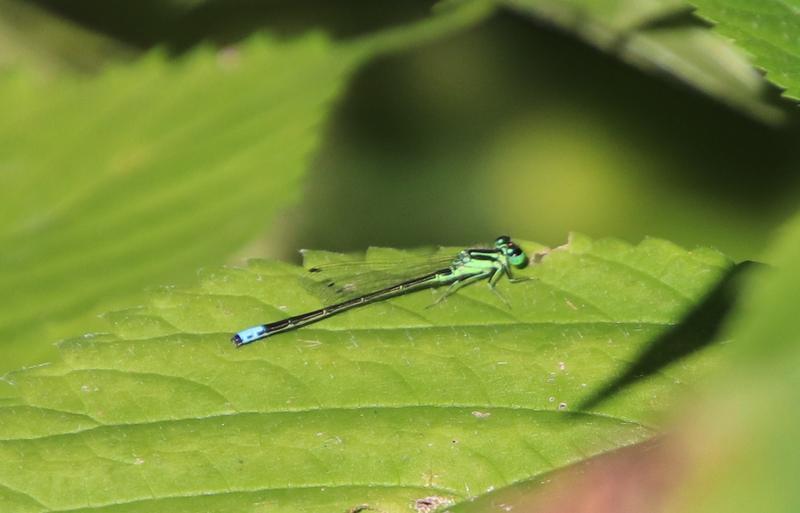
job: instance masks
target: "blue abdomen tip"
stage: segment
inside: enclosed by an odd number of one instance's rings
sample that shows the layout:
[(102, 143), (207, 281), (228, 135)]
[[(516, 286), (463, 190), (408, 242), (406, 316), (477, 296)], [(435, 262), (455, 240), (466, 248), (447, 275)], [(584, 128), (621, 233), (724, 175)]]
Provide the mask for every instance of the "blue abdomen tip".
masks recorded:
[(259, 325), (242, 330), (236, 333), (231, 340), (237, 346), (239, 346), (250, 343), (259, 339), (266, 335), (267, 329), (263, 325)]

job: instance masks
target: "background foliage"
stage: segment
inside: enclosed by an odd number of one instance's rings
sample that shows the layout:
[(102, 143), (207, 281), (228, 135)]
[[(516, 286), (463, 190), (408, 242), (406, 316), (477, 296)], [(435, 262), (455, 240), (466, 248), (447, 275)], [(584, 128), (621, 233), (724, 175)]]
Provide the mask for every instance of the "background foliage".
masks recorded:
[[(798, 501), (779, 484), (797, 473), (784, 455), (798, 429), (792, 417), (771, 424), (765, 405), (791, 401), (797, 331), (791, 311), (798, 230), (776, 231), (796, 210), (798, 194), (797, 114), (800, 7), (785, 1), (582, 0), (414, 1), (390, 8), (371, 2), (220, 2), (211, 0), (123, 3), (0, 0), (0, 331), (0, 372), (0, 428), (4, 451), (0, 500), (6, 511), (48, 511), (75, 508), (137, 511), (155, 496), (187, 511), (228, 511), (252, 503), (252, 510), (338, 511), (379, 502), (384, 511), (422, 511), (424, 490), (460, 501), (476, 494), (451, 485), (469, 476), (483, 493), (649, 437), (671, 423), (690, 440), (734, 440), (715, 452), (686, 450), (694, 467), (708, 470), (687, 477), (686, 493), (671, 498), (682, 509), (698, 511), (793, 509)], [(331, 387), (318, 421), (356, 434), (361, 424), (345, 411), (357, 403), (402, 406), (369, 423), (375, 447), (386, 447), (387, 433), (399, 429), (417, 443), (462, 428), (466, 445), (437, 454), (439, 466), (384, 451), (391, 468), (349, 462), (334, 481), (351, 485), (376, 472), (399, 487), (291, 495), (296, 488), (322, 486), (330, 458), (356, 458), (374, 446), (338, 453), (332, 437), (319, 447), (294, 438), (311, 424), (300, 413), (281, 422), (278, 401), (297, 383), (276, 389), (261, 366), (279, 361), (295, 375), (310, 361), (337, 363), (348, 346), (337, 329), (370, 327), (370, 314), (334, 321), (321, 350), (302, 346), (302, 335), (229, 358), (225, 332), (313, 304), (295, 266), (273, 262), (252, 263), (244, 270), (219, 270), (221, 264), (242, 264), (249, 256), (294, 260), (298, 246), (360, 251), (368, 246), (466, 245), (505, 232), (555, 247), (574, 229), (602, 241), (578, 236), (566, 254), (528, 272), (568, 293), (537, 299), (531, 283), (516, 289), (513, 313), (501, 315), (479, 291), (468, 291), (447, 322), (471, 338), (470, 318), (501, 326), (514, 317), (525, 333), (504, 333), (504, 350), (524, 351), (483, 399), (463, 375), (398, 375), (390, 332), (371, 360), (337, 371), (340, 385), (323, 385), (321, 368), (307, 375), (314, 398)], [(585, 347), (572, 379), (586, 375), (593, 387), (550, 405), (535, 383), (520, 386), (514, 399), (499, 400), (508, 383), (524, 382), (523, 368), (560, 364), (558, 342), (584, 336), (568, 304), (602, 313), (613, 323), (653, 323), (608, 361), (599, 348)], [(212, 461), (230, 434), (213, 418), (226, 414), (240, 438), (285, 458), (275, 471), (249, 470), (250, 488), (233, 486), (226, 478), (253, 446), (229, 453), (224, 469), (202, 466), (206, 479), (190, 490), (184, 480), (198, 458)], [(573, 414), (597, 414), (636, 423), (599, 434), (581, 417), (568, 417), (575, 427), (549, 426), (512, 409), (557, 407), (563, 401)], [(727, 278), (737, 269), (724, 255), (774, 263), (779, 271), (751, 273), (742, 304), (729, 315)], [(498, 431), (466, 441), (474, 407), (497, 407)], [(427, 315), (425, 296), (386, 311), (384, 319), (403, 327)], [(528, 456), (493, 460), (488, 448), (504, 438), (529, 447)], [(711, 414), (676, 408), (685, 381), (701, 394)], [(391, 391), (396, 381), (419, 380), (407, 390), (450, 390), (428, 401)], [(420, 358), (437, 337), (418, 333), (408, 339), (410, 357)], [(472, 354), (460, 373), (485, 369), (493, 355)], [(544, 431), (560, 458), (532, 456)], [(772, 468), (772, 479), (741, 485), (750, 468)], [(443, 406), (458, 391), (468, 420)], [(433, 467), (452, 472), (450, 484), (436, 490)], [(367, 377), (377, 395), (360, 396), (353, 382)], [(254, 439), (265, 427), (283, 432), (283, 441)], [(76, 465), (86, 465), (81, 492), (69, 478)], [(647, 236), (721, 250), (685, 250)], [(530, 321), (553, 323), (552, 331), (524, 331)], [(445, 335), (437, 359), (459, 351)], [(182, 447), (171, 460), (156, 436)], [(131, 482), (130, 471), (142, 478), (137, 487), (120, 490), (110, 484)], [(491, 508), (500, 503), (489, 494), (486, 501), (454, 508)], [(719, 341), (734, 341), (743, 355), (730, 357)], [(162, 475), (151, 474), (139, 463), (157, 458)], [(487, 475), (468, 476), (485, 453)], [(163, 380), (173, 362), (188, 374)], [(245, 391), (235, 378), (251, 365)], [(653, 288), (617, 287), (640, 279)], [(539, 493), (528, 481), (520, 498)], [(269, 497), (241, 497), (267, 487)], [(612, 290), (623, 304), (605, 305)], [(611, 234), (636, 244), (604, 239)], [(778, 250), (764, 251), (778, 237)]]

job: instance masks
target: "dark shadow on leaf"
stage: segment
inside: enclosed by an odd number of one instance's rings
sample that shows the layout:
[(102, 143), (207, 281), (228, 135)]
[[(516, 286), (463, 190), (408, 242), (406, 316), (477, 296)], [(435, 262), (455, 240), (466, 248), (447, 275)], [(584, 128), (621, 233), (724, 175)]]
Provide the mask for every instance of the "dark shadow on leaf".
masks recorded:
[(740, 290), (740, 278), (743, 272), (756, 266), (762, 267), (765, 265), (747, 261), (733, 266), (707, 295), (676, 325), (654, 339), (648, 346), (625, 371), (579, 405), (578, 409), (584, 411), (593, 408), (638, 381), (658, 372), (673, 363), (711, 344), (716, 340), (720, 330), (735, 304)]

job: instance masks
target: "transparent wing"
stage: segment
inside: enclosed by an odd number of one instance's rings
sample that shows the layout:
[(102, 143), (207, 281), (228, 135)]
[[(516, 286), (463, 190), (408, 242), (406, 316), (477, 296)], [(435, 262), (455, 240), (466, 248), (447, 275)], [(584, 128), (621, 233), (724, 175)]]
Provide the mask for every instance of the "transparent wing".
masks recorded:
[(450, 266), (458, 251), (432, 250), (423, 250), (412, 252), (380, 248), (371, 248), (366, 254), (356, 255), (346, 255), (316, 251), (303, 253), (304, 265), (308, 271), (309, 283), (313, 293), (322, 297), (325, 302), (335, 303), (376, 291)]

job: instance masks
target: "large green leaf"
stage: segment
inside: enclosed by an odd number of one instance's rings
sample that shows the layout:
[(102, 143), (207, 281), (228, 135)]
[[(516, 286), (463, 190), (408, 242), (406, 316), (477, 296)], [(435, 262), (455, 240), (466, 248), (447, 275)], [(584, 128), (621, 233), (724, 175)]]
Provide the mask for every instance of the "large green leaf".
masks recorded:
[[(288, 511), (299, 512), (361, 511), (361, 505), (384, 512), (425, 511), (426, 504), (459, 502), (602, 452), (649, 438), (658, 430), (660, 416), (676, 395), (713, 365), (720, 347), (713, 346), (650, 370), (588, 409), (579, 405), (605, 388), (662, 335), (673, 328), (730, 269), (730, 260), (711, 250), (686, 251), (662, 240), (647, 240), (635, 247), (617, 240), (594, 241), (575, 235), (567, 246), (553, 250), (522, 273), (535, 279), (498, 287), (513, 307), (509, 308), (483, 284), (471, 285), (431, 309), (434, 294), (424, 291), (367, 307), (236, 350), (228, 342), (232, 330), (321, 306), (316, 287), (303, 269), (279, 262), (255, 261), (246, 267), (205, 271), (195, 289), (163, 289), (144, 306), (106, 315), (109, 333), (92, 334), (60, 344), (60, 362), (8, 374), (0, 387), (0, 509), (14, 513), (51, 511), (136, 512)], [(370, 261), (409, 260), (403, 252), (375, 248), (366, 255)], [(524, 243), (530, 253), (542, 247)]]
[(0, 210), (0, 289), (5, 297), (0, 312), (0, 337), (4, 349), (0, 371), (40, 361), (50, 354), (50, 341), (92, 328), (91, 315), (101, 301), (131, 304), (145, 286), (186, 279), (197, 266), (220, 263), (264, 231), (278, 211), (296, 198), (308, 155), (316, 144), (328, 109), (352, 71), (373, 55), (425, 41), (479, 20), (488, 12), (486, 4), (473, 2), (410, 26), (384, 31), (352, 42), (337, 44), (318, 34), (281, 42), (262, 36), (228, 49), (201, 48), (175, 63), (157, 51), (129, 66), (119, 66), (94, 77), (65, 77), (45, 82), (23, 73), (0, 76), (0, 184), (3, 194)]
[(585, 40), (647, 71), (659, 73), (666, 72), (692, 86), (765, 121), (774, 122), (783, 118), (782, 114), (765, 97), (766, 83), (734, 46), (704, 26), (700, 25), (687, 16), (690, 6), (683, 0), (554, 0), (503, 0), (502, 2), (517, 10), (545, 19), (576, 33)]
[(800, 4), (795, 0), (690, 0), (698, 9), (698, 14), (717, 24), (715, 30), (728, 37), (750, 54), (755, 64), (767, 71), (767, 78), (785, 90), (785, 96), (800, 101), (800, 77), (797, 72), (800, 62), (800, 42), (797, 37), (800, 32)]

